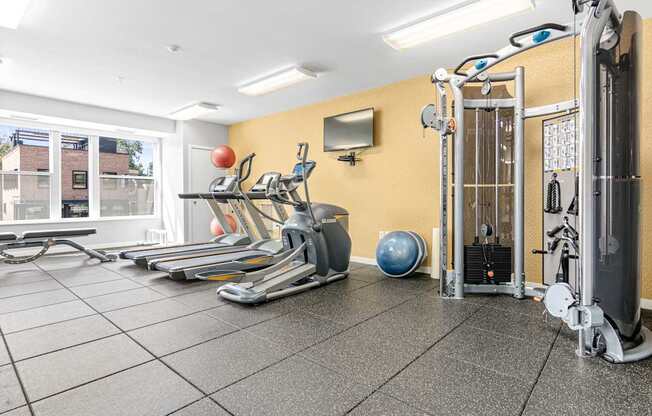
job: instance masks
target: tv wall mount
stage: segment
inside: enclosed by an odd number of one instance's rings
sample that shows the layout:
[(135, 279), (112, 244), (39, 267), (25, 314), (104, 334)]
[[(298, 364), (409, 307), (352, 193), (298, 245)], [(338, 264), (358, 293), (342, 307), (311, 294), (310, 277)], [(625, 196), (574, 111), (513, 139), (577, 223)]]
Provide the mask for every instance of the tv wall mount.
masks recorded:
[(359, 158), (358, 159), (358, 154), (355, 153), (357, 152), (352, 151), (348, 153), (347, 154), (338, 156), (337, 159), (338, 161), (345, 162), (349, 163), (350, 166), (356, 166), (357, 162), (359, 162), (363, 160)]

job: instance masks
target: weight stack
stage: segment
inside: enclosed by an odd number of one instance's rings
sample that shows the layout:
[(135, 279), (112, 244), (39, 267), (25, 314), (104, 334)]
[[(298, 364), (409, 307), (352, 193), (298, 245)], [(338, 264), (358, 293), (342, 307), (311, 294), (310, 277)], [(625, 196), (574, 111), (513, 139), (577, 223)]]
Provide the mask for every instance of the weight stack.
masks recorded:
[[(511, 282), (512, 266), (512, 248), (508, 246), (503, 246), (499, 244), (484, 244), (484, 257), (483, 254), (483, 245), (477, 244), (465, 245), (464, 250), (464, 269), (465, 283), (474, 284), (490, 284), (507, 283)], [(486, 273), (490, 270), (485, 269), (485, 256), (489, 262), (493, 264), (494, 277), (490, 279)]]

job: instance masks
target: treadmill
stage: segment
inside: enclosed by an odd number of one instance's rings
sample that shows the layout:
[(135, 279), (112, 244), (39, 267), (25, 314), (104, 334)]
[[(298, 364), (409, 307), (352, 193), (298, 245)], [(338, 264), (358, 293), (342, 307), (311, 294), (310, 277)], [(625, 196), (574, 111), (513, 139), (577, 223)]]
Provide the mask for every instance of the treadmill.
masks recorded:
[[(259, 241), (255, 242), (243, 249), (236, 252), (222, 253), (217, 252), (213, 255), (200, 255), (150, 262), (150, 269), (166, 272), (174, 280), (188, 280), (197, 279), (219, 281), (231, 281), (242, 275), (242, 271), (257, 270), (280, 262), (287, 257), (292, 254), (292, 250), (284, 250), (282, 241), (263, 238)], [(287, 215), (279, 215), (280, 220), (264, 214), (258, 209), (252, 206), (251, 200), (269, 200), (267, 193), (270, 181), (278, 181), (281, 177), (280, 173), (264, 174), (260, 181), (265, 183), (253, 188), (245, 196), (238, 192), (223, 197), (234, 198), (243, 202), (250, 215), (262, 222), (261, 214), (274, 222), (283, 223), (287, 220)], [(282, 191), (295, 201), (301, 200), (295, 187)], [(251, 168), (251, 161), (256, 154), (251, 154), (241, 162), (241, 168), (247, 162), (249, 171)], [(281, 205), (272, 200), (272, 205), (277, 211), (284, 210)], [(311, 173), (315, 165), (311, 163), (306, 169), (307, 175)], [(233, 274), (225, 273), (225, 270), (232, 270)], [(267, 230), (263, 227), (264, 233), (268, 235)]]
[[(135, 264), (146, 268), (149, 262), (155, 259), (168, 257), (174, 255), (191, 255), (213, 250), (219, 248), (226, 249), (249, 245), (253, 240), (249, 227), (240, 225), (245, 230), (245, 234), (235, 232), (226, 219), (220, 204), (228, 204), (240, 223), (243, 216), (241, 210), (236, 204), (229, 204), (229, 201), (212, 198), (196, 198), (204, 199), (226, 234), (216, 237), (206, 243), (194, 243), (164, 247), (126, 250), (119, 253), (119, 258), (132, 260)], [(236, 188), (239, 177), (239, 172), (235, 175), (229, 175), (215, 179), (209, 187), (210, 195), (231, 194)]]

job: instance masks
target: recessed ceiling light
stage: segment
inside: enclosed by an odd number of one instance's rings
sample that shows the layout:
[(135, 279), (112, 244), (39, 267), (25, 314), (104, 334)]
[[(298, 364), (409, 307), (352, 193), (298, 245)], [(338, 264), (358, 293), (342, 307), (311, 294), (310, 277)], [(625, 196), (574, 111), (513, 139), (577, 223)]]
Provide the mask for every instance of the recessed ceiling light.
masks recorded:
[(22, 19), (31, 0), (4, 0), (0, 2), (0, 26), (11, 29), (17, 29)]
[(311, 71), (301, 67), (294, 67), (290, 69), (278, 72), (269, 76), (264, 77), (238, 88), (238, 92), (246, 95), (257, 96), (273, 92), (303, 81), (316, 78), (318, 76)]
[(181, 51), (181, 46), (174, 44), (170, 44), (172, 45), (169, 45), (165, 48), (171, 53), (177, 53)]
[(170, 117), (176, 120), (182, 121), (194, 119), (196, 118), (219, 110), (221, 106), (214, 104), (201, 102), (199, 103), (194, 103), (177, 110), (170, 114)]
[(413, 47), (425, 42), (469, 29), (476, 26), (525, 11), (535, 9), (535, 0), (471, 0), (459, 3), (451, 8), (442, 11), (433, 16), (409, 24), (398, 28), (384, 35), (383, 40), (395, 49), (403, 49)]

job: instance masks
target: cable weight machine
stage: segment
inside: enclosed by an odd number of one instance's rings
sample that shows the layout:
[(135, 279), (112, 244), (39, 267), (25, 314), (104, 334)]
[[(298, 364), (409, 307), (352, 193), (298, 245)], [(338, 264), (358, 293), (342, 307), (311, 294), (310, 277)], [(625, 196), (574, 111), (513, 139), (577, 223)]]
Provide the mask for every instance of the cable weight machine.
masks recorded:
[[(584, 13), (581, 26), (549, 23), (512, 34), (509, 45), (496, 52), (468, 57), (450, 75), (445, 69), (438, 69), (432, 77), (439, 105), (428, 105), (421, 112), (422, 127), (437, 130), (440, 138), (440, 266), (440, 293), (442, 297), (462, 298), (469, 293), (503, 293), (519, 298), (542, 295), (548, 313), (563, 320), (571, 329), (578, 332), (578, 355), (584, 357), (601, 356), (609, 361), (619, 363), (636, 361), (652, 356), (652, 333), (640, 324), (640, 235), (639, 215), (640, 197), (638, 103), (638, 86), (641, 28), (640, 16), (634, 12), (619, 13), (612, 0), (576, 0), (571, 2), (576, 13)], [(514, 109), (513, 277), (509, 283), (483, 284), (469, 282), (464, 256), (465, 209), (464, 175), (456, 174), (454, 180), (453, 230), (454, 234), (453, 273), (448, 273), (448, 138), (453, 139), (455, 172), (465, 172), (465, 109), (474, 103), (464, 95), (464, 86), (480, 83), (484, 84), (495, 82), (514, 82), (514, 97), (503, 103)], [(576, 227), (565, 217), (549, 237), (561, 244), (561, 272), (555, 271), (554, 283), (544, 289), (525, 285), (524, 266), (524, 163), (523, 128), (525, 119), (578, 111), (577, 170), (577, 192), (565, 214), (577, 216)], [(533, 108), (524, 108), (524, 70), (518, 66), (512, 73), (487, 73), (493, 66), (531, 48), (579, 35), (581, 47), (579, 99)], [(447, 116), (447, 86), (455, 104), (452, 119)], [(571, 279), (569, 263), (572, 259), (576, 265), (576, 277)]]

